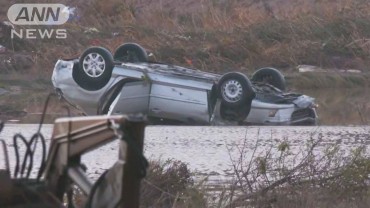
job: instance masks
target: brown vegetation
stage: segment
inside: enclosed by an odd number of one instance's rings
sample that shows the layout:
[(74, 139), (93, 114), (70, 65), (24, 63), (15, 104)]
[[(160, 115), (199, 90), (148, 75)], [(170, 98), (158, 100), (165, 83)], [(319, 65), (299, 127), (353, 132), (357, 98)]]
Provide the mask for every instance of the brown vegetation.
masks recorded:
[(169, 160), (165, 162), (155, 161), (151, 162), (147, 177), (142, 182), (141, 200), (140, 202), (142, 207), (176, 207), (180, 208), (185, 207), (206, 207), (206, 200), (201, 190), (197, 190), (192, 177), (191, 173), (186, 164), (185, 164), (180, 161), (175, 161)]
[[(337, 207), (341, 208), (350, 207), (370, 207), (369, 197), (370, 167), (370, 160), (367, 149), (363, 146), (358, 147), (351, 150), (343, 150), (340, 145), (325, 145), (319, 133), (313, 131), (311, 138), (303, 148), (298, 152), (290, 149), (291, 145), (288, 140), (282, 141), (277, 145), (262, 151), (258, 138), (252, 152), (245, 152), (251, 148), (244, 145), (239, 147), (240, 155), (236, 158), (231, 158), (234, 169), (234, 182), (230, 184), (219, 184), (223, 189), (207, 189), (207, 183), (192, 180), (192, 174), (184, 163), (178, 161), (152, 162), (146, 179), (142, 182), (141, 207), (215, 207), (219, 208), (228, 207), (278, 207), (286, 208)], [(248, 144), (247, 137), (244, 144)]]
[[(321, 136), (313, 131), (311, 140), (307, 142), (306, 147), (302, 147), (302, 151), (293, 153), (290, 149), (290, 145), (288, 141), (282, 141), (279, 145), (257, 155), (256, 150), (260, 147), (257, 140), (254, 152), (249, 160), (244, 160), (247, 153), (245, 151), (246, 147), (243, 147), (239, 158), (233, 163), (236, 180), (235, 184), (231, 186), (231, 190), (223, 196), (223, 200), (229, 201), (231, 207), (295, 207), (367, 207), (370, 205), (369, 194), (369, 188), (370, 160), (367, 155), (368, 153), (365, 147), (354, 148), (351, 150), (343, 150), (340, 145), (333, 145), (327, 146), (322, 143)], [(318, 136), (317, 140), (312, 138)]]
[(206, 70), (221, 72), (231, 70), (253, 71), (256, 67), (267, 66), (275, 66), (281, 68), (291, 68), (301, 64), (308, 64), (336, 68), (355, 68), (367, 71), (366, 67), (369, 62), (370, 10), (370, 3), (366, 1), (350, 0), (343, 1), (281, 0), (277, 1), (267, 0), (259, 0), (239, 1), (235, 0), (221, 1), (166, 0), (158, 1), (124, 0), (126, 1), (112, 0), (102, 1), (91, 0), (87, 1), (63, 1), (66, 5), (77, 6), (77, 18), (62, 26), (68, 30), (68, 37), (66, 41), (53, 39), (34, 41), (30, 45), (36, 47), (34, 52), (38, 62), (50, 72), (55, 61), (58, 57), (76, 55), (90, 45), (102, 45), (114, 50), (120, 43), (136, 41), (155, 53), (157, 59), (183, 65), (187, 65)]
[[(250, 147), (244, 146), (240, 147), (240, 157), (232, 158), (234, 169), (234, 183), (225, 186), (221, 191), (206, 192), (206, 187), (201, 188), (194, 186), (185, 164), (178, 162), (156, 163), (152, 166), (150, 175), (144, 182), (144, 189), (142, 193), (143, 207), (215, 207), (219, 208), (226, 207), (275, 207), (290, 208), (297, 207), (301, 208), (322, 207), (370, 207), (369, 192), (370, 159), (366, 147), (359, 147), (344, 151), (340, 145), (325, 145), (321, 139), (320, 134), (313, 132), (311, 140), (307, 141), (307, 145), (301, 148), (301, 152), (294, 152), (290, 150), (289, 140), (283, 141), (277, 146), (273, 146), (269, 149), (261, 151), (258, 139), (253, 152), (245, 152)], [(187, 203), (183, 203), (185, 198)], [(249, 143), (245, 140), (244, 144)]]

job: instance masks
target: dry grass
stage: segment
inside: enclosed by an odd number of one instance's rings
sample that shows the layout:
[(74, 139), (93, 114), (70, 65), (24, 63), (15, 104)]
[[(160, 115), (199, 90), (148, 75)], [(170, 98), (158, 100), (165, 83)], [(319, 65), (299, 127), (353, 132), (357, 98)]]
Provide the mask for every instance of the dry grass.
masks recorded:
[(176, 207), (180, 208), (185, 207), (206, 207), (206, 201), (202, 191), (196, 189), (190, 172), (186, 164), (179, 161), (169, 160), (165, 162), (156, 161), (151, 163), (149, 167), (148, 176), (142, 181), (140, 207)]
[[(232, 158), (235, 182), (220, 192), (206, 193), (207, 187), (195, 187), (186, 165), (178, 161), (152, 162), (148, 177), (143, 182), (141, 207), (213, 207), (217, 208), (248, 207), (284, 208), (337, 207), (341, 208), (350, 207), (358, 208), (370, 206), (370, 177), (370, 160), (366, 146), (343, 150), (340, 144), (325, 145), (320, 133), (312, 132), (311, 138), (299, 152), (293, 152), (289, 140), (282, 141), (277, 145), (263, 151), (258, 150), (261, 148), (258, 138), (253, 152), (245, 152), (252, 148), (243, 145), (239, 147), (240, 154), (238, 158)], [(369, 134), (363, 134), (365, 138), (370, 138)], [(247, 137), (244, 145), (248, 144)]]
[[(90, 45), (102, 45), (113, 50), (122, 43), (133, 41), (138, 42), (155, 53), (157, 59), (178, 64), (191, 66), (205, 70), (221, 72), (232, 70), (250, 71), (261, 66), (274, 66), (282, 68), (294, 67), (299, 64), (309, 64), (328, 67), (345, 68), (356, 68), (368, 71), (366, 67), (370, 62), (369, 56), (370, 16), (370, 3), (366, 1), (351, 0), (341, 1), (282, 0), (238, 1), (234, 0), (224, 1), (210, 0), (196, 1), (162, 0), (161, 3), (155, 2), (144, 2), (137, 0), (110, 0), (104, 1), (91, 0), (87, 1), (64, 2), (69, 5), (77, 5), (79, 17), (63, 26), (68, 29), (68, 41), (49, 40), (35, 41), (29, 44), (33, 46), (36, 62), (45, 67), (45, 70), (50, 72), (55, 61), (58, 57), (76, 55)], [(88, 32), (90, 28), (96, 28), (97, 32)]]
[[(277, 146), (273, 146), (269, 149), (261, 152), (256, 150), (260, 148), (258, 139), (251, 158), (245, 160), (246, 155), (250, 155), (245, 151), (251, 148), (246, 146), (241, 147), (240, 157), (233, 160), (235, 179), (235, 183), (222, 193), (220, 200), (222, 206), (217, 207), (280, 207), (289, 208), (298, 207), (302, 208), (307, 207), (370, 207), (370, 202), (369, 197), (370, 191), (369, 187), (370, 177), (370, 159), (366, 147), (362, 146), (356, 148), (343, 150), (339, 144), (329, 145), (324, 144), (321, 136), (313, 132), (313, 135), (302, 150), (298, 152), (292, 152), (290, 149), (290, 144), (288, 140), (282, 142)], [(364, 137), (369, 138), (368, 134)]]

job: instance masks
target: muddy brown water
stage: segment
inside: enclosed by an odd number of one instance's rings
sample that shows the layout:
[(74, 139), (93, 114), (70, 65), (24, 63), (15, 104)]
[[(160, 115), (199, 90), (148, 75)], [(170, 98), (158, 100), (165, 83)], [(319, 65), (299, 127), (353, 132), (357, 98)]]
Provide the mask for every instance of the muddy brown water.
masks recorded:
[[(255, 156), (262, 155), (268, 150), (272, 155), (279, 154), (277, 147), (283, 141), (287, 141), (290, 145), (289, 150), (295, 153), (304, 152), (307, 143), (311, 140), (317, 140), (323, 138), (319, 145), (318, 152), (331, 145), (337, 144), (345, 152), (349, 152), (353, 148), (370, 144), (370, 126), (364, 126), (352, 127), (344, 126), (296, 127), (289, 126), (271, 127), (214, 127), (152, 126), (146, 128), (145, 137), (145, 155), (150, 160), (160, 160), (165, 161), (169, 159), (179, 160), (187, 164), (190, 169), (194, 174), (195, 178), (200, 180), (207, 177), (209, 182), (214, 184), (231, 180), (234, 173), (232, 163), (239, 160), (241, 149), (245, 148), (244, 161), (249, 161), (257, 143), (258, 147)], [(83, 162), (87, 165), (88, 169), (87, 173), (92, 179), (96, 179), (101, 173), (112, 165), (116, 159), (118, 154), (118, 140), (87, 154), (83, 158)], [(13, 171), (15, 159), (12, 141), (12, 136), (16, 133), (22, 132), (28, 139), (37, 129), (37, 125), (33, 124), (8, 124), (0, 136), (8, 144), (11, 167)], [(49, 144), (53, 125), (45, 125), (42, 131), (47, 139), (47, 144)], [(35, 162), (37, 165), (41, 155), (41, 150), (35, 153)], [(0, 168), (4, 168), (3, 156), (1, 152), (0, 157)], [(20, 152), (24, 152), (24, 146), (20, 145)], [(38, 164), (32, 173), (36, 173)]]

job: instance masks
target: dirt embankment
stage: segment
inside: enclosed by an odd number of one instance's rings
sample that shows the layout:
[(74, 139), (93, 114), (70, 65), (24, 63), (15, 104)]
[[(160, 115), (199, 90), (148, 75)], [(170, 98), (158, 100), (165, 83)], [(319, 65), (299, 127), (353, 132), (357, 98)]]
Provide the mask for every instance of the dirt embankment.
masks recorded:
[[(68, 23), (62, 26), (69, 32), (66, 40), (47, 39), (27, 41), (18, 40), (13, 43), (26, 52), (30, 52), (37, 63), (50, 73), (55, 60), (60, 56), (75, 56), (90, 45), (101, 45), (113, 50), (120, 44), (133, 41), (141, 44), (146, 48), (154, 53), (159, 60), (193, 67), (205, 70), (223, 72), (230, 70), (239, 70), (247, 72), (263, 66), (273, 66), (284, 69), (293, 69), (299, 65), (313, 65), (327, 68), (340, 69), (348, 68), (361, 70), (367, 72), (370, 61), (369, 39), (370, 31), (370, 2), (350, 0), (346, 1), (282, 0), (277, 1), (267, 0), (255, 0), (239, 1), (235, 0), (201, 1), (188, 0), (184, 1), (176, 0), (151, 1), (135, 0), (108, 0), (66, 1), (61, 2), (73, 8), (73, 13)], [(2, 2), (4, 12), (13, 3), (9, 2)]]

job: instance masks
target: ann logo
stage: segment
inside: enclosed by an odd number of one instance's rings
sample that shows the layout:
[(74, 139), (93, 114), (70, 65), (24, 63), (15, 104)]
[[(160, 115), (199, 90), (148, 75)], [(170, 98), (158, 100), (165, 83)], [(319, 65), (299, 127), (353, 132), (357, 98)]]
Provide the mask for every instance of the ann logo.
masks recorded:
[[(67, 22), (69, 18), (69, 8), (61, 4), (13, 4), (8, 10), (8, 17), (9, 21), (15, 25), (61, 25)], [(58, 39), (67, 39), (67, 33), (66, 29), (49, 27), (39, 27), (35, 28), (25, 27), (22, 27), (11, 30), (11, 39), (17, 38), (24, 39), (22, 38), (31, 39), (49, 39), (53, 38)]]
[(43, 7), (40, 12), (39, 9), (37, 7), (33, 7), (31, 11), (28, 10), (28, 7), (22, 7), (17, 16), (15, 20), (17, 22), (21, 20), (28, 21), (39, 21), (37, 22), (48, 21), (51, 17), (53, 21), (58, 21), (60, 13), (60, 7), (56, 8), (56, 11), (54, 11), (52, 7), (47, 7), (49, 8)]
[(59, 25), (63, 24), (68, 21), (69, 17), (69, 11), (68, 7), (67, 7), (62, 4), (14, 4), (9, 8), (8, 13), (8, 18), (13, 24), (18, 25)]

